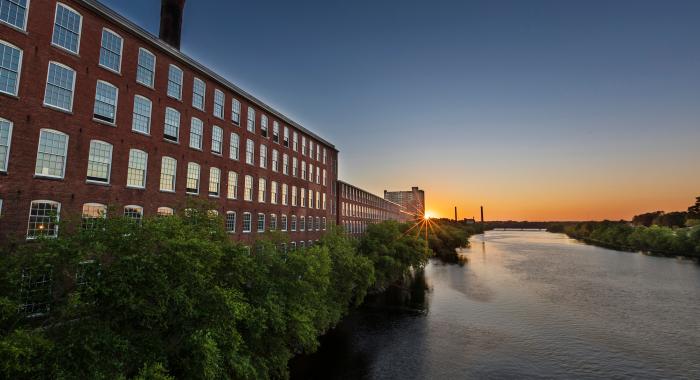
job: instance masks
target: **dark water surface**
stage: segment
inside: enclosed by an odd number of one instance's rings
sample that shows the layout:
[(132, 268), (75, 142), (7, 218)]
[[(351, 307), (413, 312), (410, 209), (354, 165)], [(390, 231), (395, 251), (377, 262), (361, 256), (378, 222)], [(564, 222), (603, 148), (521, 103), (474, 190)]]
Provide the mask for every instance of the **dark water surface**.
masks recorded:
[[(462, 252), (469, 262), (464, 265), (446, 265), (434, 260), (425, 268), (425, 275), (405, 292), (414, 295), (411, 303), (402, 303), (394, 299), (376, 299), (354, 312), (324, 338), (319, 353), (291, 361), (292, 377), (298, 379), (436, 379), (493, 378), (677, 378), (700, 379), (700, 266), (691, 262), (615, 251), (581, 244), (560, 234), (524, 231), (493, 231), (471, 238), (471, 248)], [(422, 283), (429, 289), (422, 293)]]

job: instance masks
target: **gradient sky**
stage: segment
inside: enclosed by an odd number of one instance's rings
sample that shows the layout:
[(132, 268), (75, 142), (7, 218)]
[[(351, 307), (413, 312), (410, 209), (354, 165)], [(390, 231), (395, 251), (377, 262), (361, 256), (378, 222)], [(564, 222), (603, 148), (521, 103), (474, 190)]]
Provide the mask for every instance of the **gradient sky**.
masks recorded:
[[(189, 0), (185, 10), (182, 50), (333, 143), (340, 151), (340, 178), (379, 195), (385, 189), (406, 189), (415, 184), (426, 190), (426, 206), (434, 215), (453, 216), (453, 206), (459, 206), (460, 217), (477, 215), (479, 205), (485, 205), (487, 219), (550, 220), (617, 219), (652, 210), (685, 210), (700, 192), (700, 0), (532, 1), (397, 0), (239, 1)], [(106, 4), (157, 35), (160, 0), (140, 1), (102, 0)]]

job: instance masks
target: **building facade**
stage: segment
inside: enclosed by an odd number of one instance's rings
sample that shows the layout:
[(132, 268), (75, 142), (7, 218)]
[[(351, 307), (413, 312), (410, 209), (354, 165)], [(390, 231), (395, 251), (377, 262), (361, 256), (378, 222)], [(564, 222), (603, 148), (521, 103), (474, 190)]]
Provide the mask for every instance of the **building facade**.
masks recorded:
[(146, 216), (171, 214), (183, 207), (188, 198), (213, 201), (213, 210), (223, 217), (228, 232), (236, 239), (249, 242), (267, 230), (287, 231), (292, 242), (316, 241), (336, 215), (337, 151), (334, 145), (301, 126), (120, 15), (93, 0), (0, 0), (0, 241), (59, 234), (55, 220), (69, 216), (103, 217), (107, 211), (138, 219)]
[(368, 225), (388, 220), (394, 220), (398, 221), (402, 220), (404, 212), (403, 207), (395, 203), (382, 198), (348, 183), (338, 180), (337, 183), (337, 203), (338, 207), (337, 218), (338, 225), (343, 227), (347, 234), (354, 236), (364, 233)]
[(400, 205), (406, 210), (402, 220), (420, 219), (424, 217), (425, 213), (425, 195), (423, 190), (421, 190), (417, 187), (412, 187), (411, 191), (384, 191), (384, 199), (391, 201)]

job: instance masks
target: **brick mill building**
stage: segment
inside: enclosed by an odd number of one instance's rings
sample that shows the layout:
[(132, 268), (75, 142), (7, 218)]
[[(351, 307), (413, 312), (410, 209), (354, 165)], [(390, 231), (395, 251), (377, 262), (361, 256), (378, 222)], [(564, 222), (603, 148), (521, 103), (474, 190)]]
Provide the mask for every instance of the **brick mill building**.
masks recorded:
[(419, 187), (412, 187), (410, 191), (390, 191), (384, 190), (384, 198), (400, 205), (406, 210), (403, 221), (407, 221), (413, 219), (422, 219), (425, 214), (425, 195), (424, 190), (419, 189)]
[(402, 220), (404, 216), (404, 209), (400, 205), (382, 198), (348, 183), (339, 180), (337, 185), (338, 193), (338, 224), (344, 228), (346, 232), (352, 236), (364, 233), (368, 225), (388, 220)]
[[(232, 238), (248, 242), (268, 230), (286, 231), (293, 243), (307, 244), (318, 239), (330, 222), (346, 223), (338, 211), (339, 191), (348, 184), (337, 184), (338, 152), (335, 146), (179, 51), (179, 40), (184, 0), (162, 0), (160, 39), (95, 0), (0, 0), (0, 241), (56, 235), (59, 231), (55, 220), (72, 216), (86, 218), (109, 217), (112, 212), (139, 220), (145, 216), (173, 214), (189, 197), (212, 201)], [(373, 209), (381, 210), (380, 219), (374, 214), (362, 223), (396, 217), (395, 206), (372, 197)], [(361, 221), (354, 218), (345, 228), (352, 232)], [(359, 204), (356, 198), (344, 198), (345, 204)]]

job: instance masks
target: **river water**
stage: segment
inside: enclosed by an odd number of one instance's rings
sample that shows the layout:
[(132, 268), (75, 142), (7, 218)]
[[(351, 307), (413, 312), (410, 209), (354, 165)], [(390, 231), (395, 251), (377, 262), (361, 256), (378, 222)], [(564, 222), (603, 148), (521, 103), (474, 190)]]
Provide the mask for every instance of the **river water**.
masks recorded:
[(413, 286), (404, 293), (413, 294), (412, 300), (399, 302), (393, 297), (369, 302), (346, 318), (339, 326), (324, 337), (318, 353), (291, 361), (292, 379), (398, 379), (533, 378), (679, 378), (700, 379), (700, 266), (693, 262), (604, 249), (579, 243), (561, 234), (525, 231), (492, 231), (471, 238), (471, 247), (460, 252), (468, 261), (462, 265), (431, 262)]

